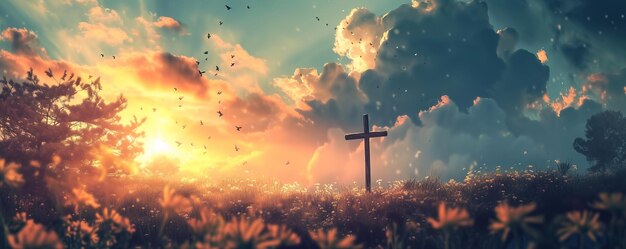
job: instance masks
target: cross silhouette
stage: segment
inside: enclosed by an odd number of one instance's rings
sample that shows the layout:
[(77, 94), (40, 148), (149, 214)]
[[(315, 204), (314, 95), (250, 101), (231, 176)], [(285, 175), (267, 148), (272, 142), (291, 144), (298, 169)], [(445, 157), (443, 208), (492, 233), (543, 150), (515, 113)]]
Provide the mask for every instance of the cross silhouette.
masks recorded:
[(371, 192), (371, 185), (370, 162), (370, 146), (369, 139), (375, 137), (380, 137), (387, 136), (387, 131), (377, 132), (370, 132), (369, 127), (368, 114), (363, 114), (363, 121), (364, 133), (359, 133), (349, 134), (345, 135), (345, 140), (364, 139), (365, 163), (365, 174), (366, 188), (367, 192)]

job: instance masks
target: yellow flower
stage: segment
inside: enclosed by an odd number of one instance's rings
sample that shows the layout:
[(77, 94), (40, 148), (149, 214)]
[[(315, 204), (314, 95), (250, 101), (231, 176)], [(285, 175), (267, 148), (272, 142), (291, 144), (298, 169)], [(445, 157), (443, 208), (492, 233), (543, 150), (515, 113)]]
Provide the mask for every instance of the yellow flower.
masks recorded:
[(170, 186), (165, 186), (163, 192), (163, 196), (159, 199), (159, 203), (165, 211), (167, 217), (169, 212), (173, 211), (180, 215), (181, 214), (190, 212), (192, 209), (192, 205), (191, 201), (187, 198), (179, 194), (177, 194), (175, 189), (168, 187)]
[(9, 187), (16, 188), (21, 186), (24, 182), (23, 176), (16, 171), (20, 167), (19, 164), (13, 163), (9, 163), (7, 164), (4, 159), (0, 159), (0, 188), (4, 184), (8, 185)]
[(362, 248), (362, 246), (355, 244), (356, 237), (349, 235), (342, 238), (338, 236), (336, 228), (332, 228), (326, 232), (321, 229), (314, 231), (309, 232), (311, 237), (317, 244), (321, 249), (343, 249)]
[(215, 213), (211, 210), (207, 208), (203, 208), (200, 213), (200, 219), (191, 218), (188, 222), (196, 238), (203, 239), (208, 242), (211, 241), (217, 241), (221, 239), (218, 235), (224, 224), (224, 220), (223, 217)]
[(270, 237), (279, 241), (278, 245), (281, 246), (294, 246), (299, 245), (301, 241), (299, 236), (296, 234), (285, 225), (268, 225), (267, 228), (269, 232)]
[(470, 218), (467, 210), (459, 208), (446, 208), (445, 203), (441, 202), (438, 207), (438, 220), (429, 217), (427, 220), (435, 229), (441, 229), (446, 230), (454, 228), (455, 229), (459, 227), (465, 226), (469, 226), (473, 225), (473, 220)]
[(511, 231), (518, 232), (525, 232), (531, 234), (536, 234), (536, 231), (529, 226), (531, 224), (538, 224), (543, 222), (543, 218), (540, 216), (529, 216), (530, 213), (535, 210), (537, 204), (533, 203), (516, 207), (511, 207), (506, 203), (502, 203), (495, 208), (497, 220), (496, 221), (492, 221), (489, 227), (492, 233), (502, 232), (502, 240), (505, 241)]
[(598, 210), (604, 210), (609, 211), (613, 213), (617, 213), (626, 212), (626, 200), (622, 193), (613, 193), (609, 194), (604, 192), (599, 194), (599, 199), (601, 200), (595, 202), (591, 204), (591, 208), (592, 207)]
[(63, 245), (54, 231), (47, 231), (42, 225), (34, 223), (32, 220), (28, 220), (25, 225), (16, 235), (12, 235), (8, 237), (8, 241), (12, 248), (17, 249), (62, 249)]
[(94, 209), (100, 207), (100, 206), (94, 196), (85, 190), (81, 188), (73, 188), (70, 196), (64, 205), (69, 206), (74, 206), (75, 208), (75, 212), (77, 212), (81, 205), (82, 206), (88, 206), (94, 208)]
[(582, 212), (580, 211), (574, 211), (566, 213), (566, 219), (563, 223), (561, 228), (557, 232), (561, 241), (567, 240), (571, 235), (576, 234), (580, 236), (586, 236), (590, 239), (595, 242), (598, 235), (600, 235), (602, 230), (602, 225), (599, 219), (599, 214), (591, 212), (586, 210)]
[(271, 238), (268, 233), (263, 233), (264, 227), (263, 219), (256, 219), (249, 221), (244, 218), (233, 218), (230, 222), (226, 223), (223, 229), (226, 241), (226, 248), (272, 248), (279, 245), (280, 240)]
[(129, 219), (122, 216), (117, 212), (113, 209), (109, 210), (108, 208), (104, 208), (102, 213), (96, 213), (96, 224), (99, 229), (109, 229), (115, 233), (119, 233), (124, 232), (132, 233), (135, 231), (133, 226), (130, 222)]

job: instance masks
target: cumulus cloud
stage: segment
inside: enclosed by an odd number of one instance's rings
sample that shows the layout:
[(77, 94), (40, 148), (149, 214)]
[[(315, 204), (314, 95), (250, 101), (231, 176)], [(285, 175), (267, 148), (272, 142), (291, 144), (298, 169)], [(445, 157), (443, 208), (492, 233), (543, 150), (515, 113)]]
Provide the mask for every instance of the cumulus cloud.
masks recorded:
[(383, 19), (377, 16), (365, 8), (357, 8), (352, 10), (350, 14), (340, 22), (336, 29), (334, 48), (333, 49), (337, 54), (348, 57), (352, 60), (351, 69), (361, 72), (371, 68), (374, 68), (377, 52), (386, 29), (383, 23)]
[(123, 29), (115, 27), (110, 27), (102, 23), (93, 24), (86, 22), (80, 22), (78, 26), (82, 36), (86, 41), (95, 42), (100, 42), (112, 46), (118, 45), (128, 41), (128, 42), (132, 42), (132, 38), (129, 37), (127, 33)]
[(163, 16), (161, 16), (153, 23), (155, 27), (163, 29), (171, 30), (181, 34), (188, 34), (188, 33), (185, 26), (179, 21), (171, 17)]
[(46, 52), (44, 48), (39, 46), (38, 38), (36, 34), (32, 31), (28, 30), (24, 28), (15, 28), (9, 27), (2, 31), (0, 35), (0, 41), (7, 41), (11, 42), (11, 47), (13, 52), (17, 54), (21, 54), (30, 56), (37, 55), (41, 55), (45, 56)]

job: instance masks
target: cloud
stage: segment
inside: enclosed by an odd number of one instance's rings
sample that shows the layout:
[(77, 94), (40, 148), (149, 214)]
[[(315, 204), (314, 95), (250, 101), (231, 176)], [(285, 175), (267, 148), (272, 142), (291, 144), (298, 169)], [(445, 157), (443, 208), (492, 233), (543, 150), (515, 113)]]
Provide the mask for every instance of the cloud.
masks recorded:
[(80, 22), (78, 25), (81, 35), (83, 39), (89, 42), (99, 42), (104, 43), (111, 46), (119, 45), (125, 42), (132, 42), (132, 40), (124, 30), (120, 28), (106, 26), (105, 24), (101, 23), (94, 24), (86, 22)]
[(181, 55), (177, 55), (167, 52), (159, 52), (133, 53), (129, 53), (122, 56), (108, 66), (116, 72), (126, 74), (133, 77), (146, 88), (157, 88), (170, 91), (175, 87), (183, 91), (193, 94), (199, 98), (209, 98), (210, 81), (205, 77), (201, 77), (198, 71), (198, 67), (194, 58)]
[(90, 23), (122, 23), (122, 19), (120, 15), (114, 10), (108, 8), (104, 8), (101, 6), (97, 5), (91, 8), (90, 8), (87, 14)]
[(0, 35), (0, 41), (7, 41), (11, 42), (11, 48), (14, 53), (19, 54), (31, 56), (38, 55), (47, 56), (46, 50), (42, 46), (41, 48), (39, 44), (37, 35), (32, 31), (28, 30), (24, 28), (15, 28), (9, 27), (2, 31)]
[(171, 17), (164, 16), (160, 16), (157, 20), (157, 21), (153, 22), (154, 26), (158, 28), (164, 29), (171, 30), (180, 34), (189, 34), (185, 26), (179, 21)]
[(350, 14), (340, 22), (336, 29), (334, 48), (332, 49), (338, 54), (350, 58), (352, 61), (350, 68), (356, 71), (362, 72), (375, 66), (376, 55), (385, 31), (387, 30), (383, 24), (383, 18), (377, 16), (364, 8), (357, 8), (352, 10)]

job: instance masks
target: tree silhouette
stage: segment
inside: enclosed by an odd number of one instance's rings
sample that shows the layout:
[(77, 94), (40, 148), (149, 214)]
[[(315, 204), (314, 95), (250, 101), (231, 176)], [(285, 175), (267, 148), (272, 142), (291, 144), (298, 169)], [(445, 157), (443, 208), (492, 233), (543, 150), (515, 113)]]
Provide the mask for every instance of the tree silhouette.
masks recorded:
[(589, 162), (594, 164), (589, 170), (596, 172), (604, 172), (610, 169), (614, 169), (626, 166), (626, 118), (622, 116), (622, 113), (618, 111), (604, 111), (590, 117), (587, 121), (585, 134), (586, 140), (582, 138), (575, 138), (573, 145), (575, 150), (584, 155)]
[(136, 139), (144, 135), (136, 130), (146, 120), (139, 120), (135, 117), (129, 124), (123, 125), (119, 113), (127, 107), (127, 101), (121, 94), (114, 102), (107, 102), (99, 95), (102, 89), (99, 78), (87, 83), (72, 73), (69, 77), (66, 71), (58, 80), (50, 69), (45, 72), (47, 76), (57, 82), (53, 85), (43, 84), (31, 68), (27, 74), (26, 81), (19, 83), (3, 77), (0, 82), (0, 157), (20, 163), (28, 185), (33, 186), (48, 180), (71, 179), (75, 182), (102, 177), (115, 172), (130, 172), (132, 160), (142, 151), (142, 146)]

